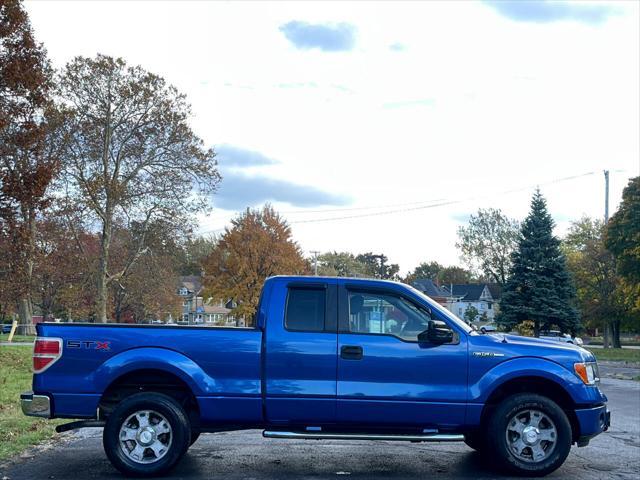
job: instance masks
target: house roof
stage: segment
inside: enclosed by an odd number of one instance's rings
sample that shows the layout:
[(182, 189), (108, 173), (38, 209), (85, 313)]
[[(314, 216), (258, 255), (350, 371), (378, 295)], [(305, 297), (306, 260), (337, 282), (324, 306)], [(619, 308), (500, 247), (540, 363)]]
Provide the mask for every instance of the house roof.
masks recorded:
[(230, 312), (230, 309), (227, 308), (222, 306), (216, 305), (204, 305), (204, 313), (207, 314), (226, 314)]
[(191, 292), (198, 295), (202, 289), (202, 284), (201, 277), (192, 275), (193, 276), (182, 276), (179, 280), (179, 284), (178, 288), (184, 287)]
[(450, 296), (448, 291), (438, 286), (430, 279), (417, 279), (412, 284), (415, 288), (419, 290), (428, 296), (433, 297), (446, 297)]
[(502, 293), (502, 287), (500, 284), (496, 283), (488, 283), (486, 285), (489, 290), (492, 297), (495, 301), (499, 301), (501, 299)]
[(480, 298), (485, 288), (486, 284), (453, 284), (452, 287), (452, 295), (455, 297), (460, 297), (464, 301), (478, 301)]

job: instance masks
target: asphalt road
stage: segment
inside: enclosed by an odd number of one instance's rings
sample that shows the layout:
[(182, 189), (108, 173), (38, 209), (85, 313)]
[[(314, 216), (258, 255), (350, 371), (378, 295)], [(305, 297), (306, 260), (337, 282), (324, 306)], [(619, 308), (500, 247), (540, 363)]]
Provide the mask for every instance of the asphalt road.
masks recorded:
[[(502, 477), (490, 468), (491, 458), (485, 458), (462, 444), (414, 444), (402, 442), (387, 442), (303, 441), (262, 439), (259, 431), (205, 434), (193, 446), (168, 479), (200, 479), (209, 478), (270, 480), (281, 479), (332, 479), (338, 477), (369, 479), (414, 479), (435, 477), (442, 479), (465, 478), (485, 479)], [(637, 479), (640, 468), (640, 382), (610, 379), (603, 379), (601, 388), (609, 398), (609, 404), (612, 411), (612, 427), (608, 432), (597, 437), (585, 448), (573, 448), (566, 464), (547, 478), (584, 480), (610, 478), (623, 479)], [(85, 429), (78, 432), (63, 435), (61, 439), (43, 447), (34, 448), (7, 464), (0, 465), (0, 479), (61, 479), (74, 478), (111, 479), (122, 478), (111, 466), (103, 453), (100, 429)]]

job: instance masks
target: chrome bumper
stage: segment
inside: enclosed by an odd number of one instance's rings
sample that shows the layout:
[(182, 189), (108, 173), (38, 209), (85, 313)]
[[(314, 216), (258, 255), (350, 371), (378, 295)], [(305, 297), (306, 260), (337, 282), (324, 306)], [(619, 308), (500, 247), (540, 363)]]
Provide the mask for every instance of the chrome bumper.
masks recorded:
[(31, 391), (23, 392), (20, 396), (22, 412), (28, 416), (50, 418), (51, 416), (50, 398), (45, 395), (36, 395)]

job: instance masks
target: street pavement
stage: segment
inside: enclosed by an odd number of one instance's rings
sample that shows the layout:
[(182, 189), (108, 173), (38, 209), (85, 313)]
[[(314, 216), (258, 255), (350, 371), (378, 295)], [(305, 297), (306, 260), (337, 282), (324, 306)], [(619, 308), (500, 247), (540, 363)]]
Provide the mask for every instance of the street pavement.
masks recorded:
[[(213, 478), (266, 480), (285, 479), (333, 479), (337, 477), (368, 479), (414, 479), (436, 477), (440, 479), (471, 478), (481, 479), (506, 478), (491, 470), (492, 459), (481, 455), (461, 444), (416, 444), (401, 442), (280, 440), (262, 438), (259, 431), (204, 434), (190, 449), (176, 469), (166, 479), (206, 479)], [(640, 382), (604, 378), (600, 387), (609, 398), (609, 406), (612, 411), (612, 426), (609, 431), (595, 438), (587, 448), (573, 448), (567, 462), (547, 478), (588, 480), (608, 478), (625, 479), (637, 479), (640, 471)], [(60, 439), (35, 448), (0, 466), (0, 479), (65, 479), (70, 478), (117, 479), (122, 478), (109, 463), (102, 450), (100, 429), (84, 429), (79, 431), (61, 435)]]
[(631, 380), (640, 378), (640, 362), (629, 362), (607, 361), (598, 361), (598, 365), (601, 377), (622, 379), (627, 380)]

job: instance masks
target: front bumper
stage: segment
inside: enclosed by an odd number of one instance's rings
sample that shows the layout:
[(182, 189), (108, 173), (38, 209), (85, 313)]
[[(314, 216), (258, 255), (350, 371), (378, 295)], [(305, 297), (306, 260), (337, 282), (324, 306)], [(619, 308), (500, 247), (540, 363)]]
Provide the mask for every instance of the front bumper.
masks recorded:
[(580, 429), (580, 435), (577, 443), (580, 446), (584, 446), (588, 443), (590, 439), (603, 432), (608, 430), (611, 424), (611, 413), (607, 408), (605, 404), (597, 407), (585, 409), (579, 409), (575, 410)]
[(51, 418), (51, 401), (49, 397), (45, 395), (36, 395), (31, 391), (23, 392), (20, 396), (22, 410), (25, 415), (30, 416), (46, 418)]

